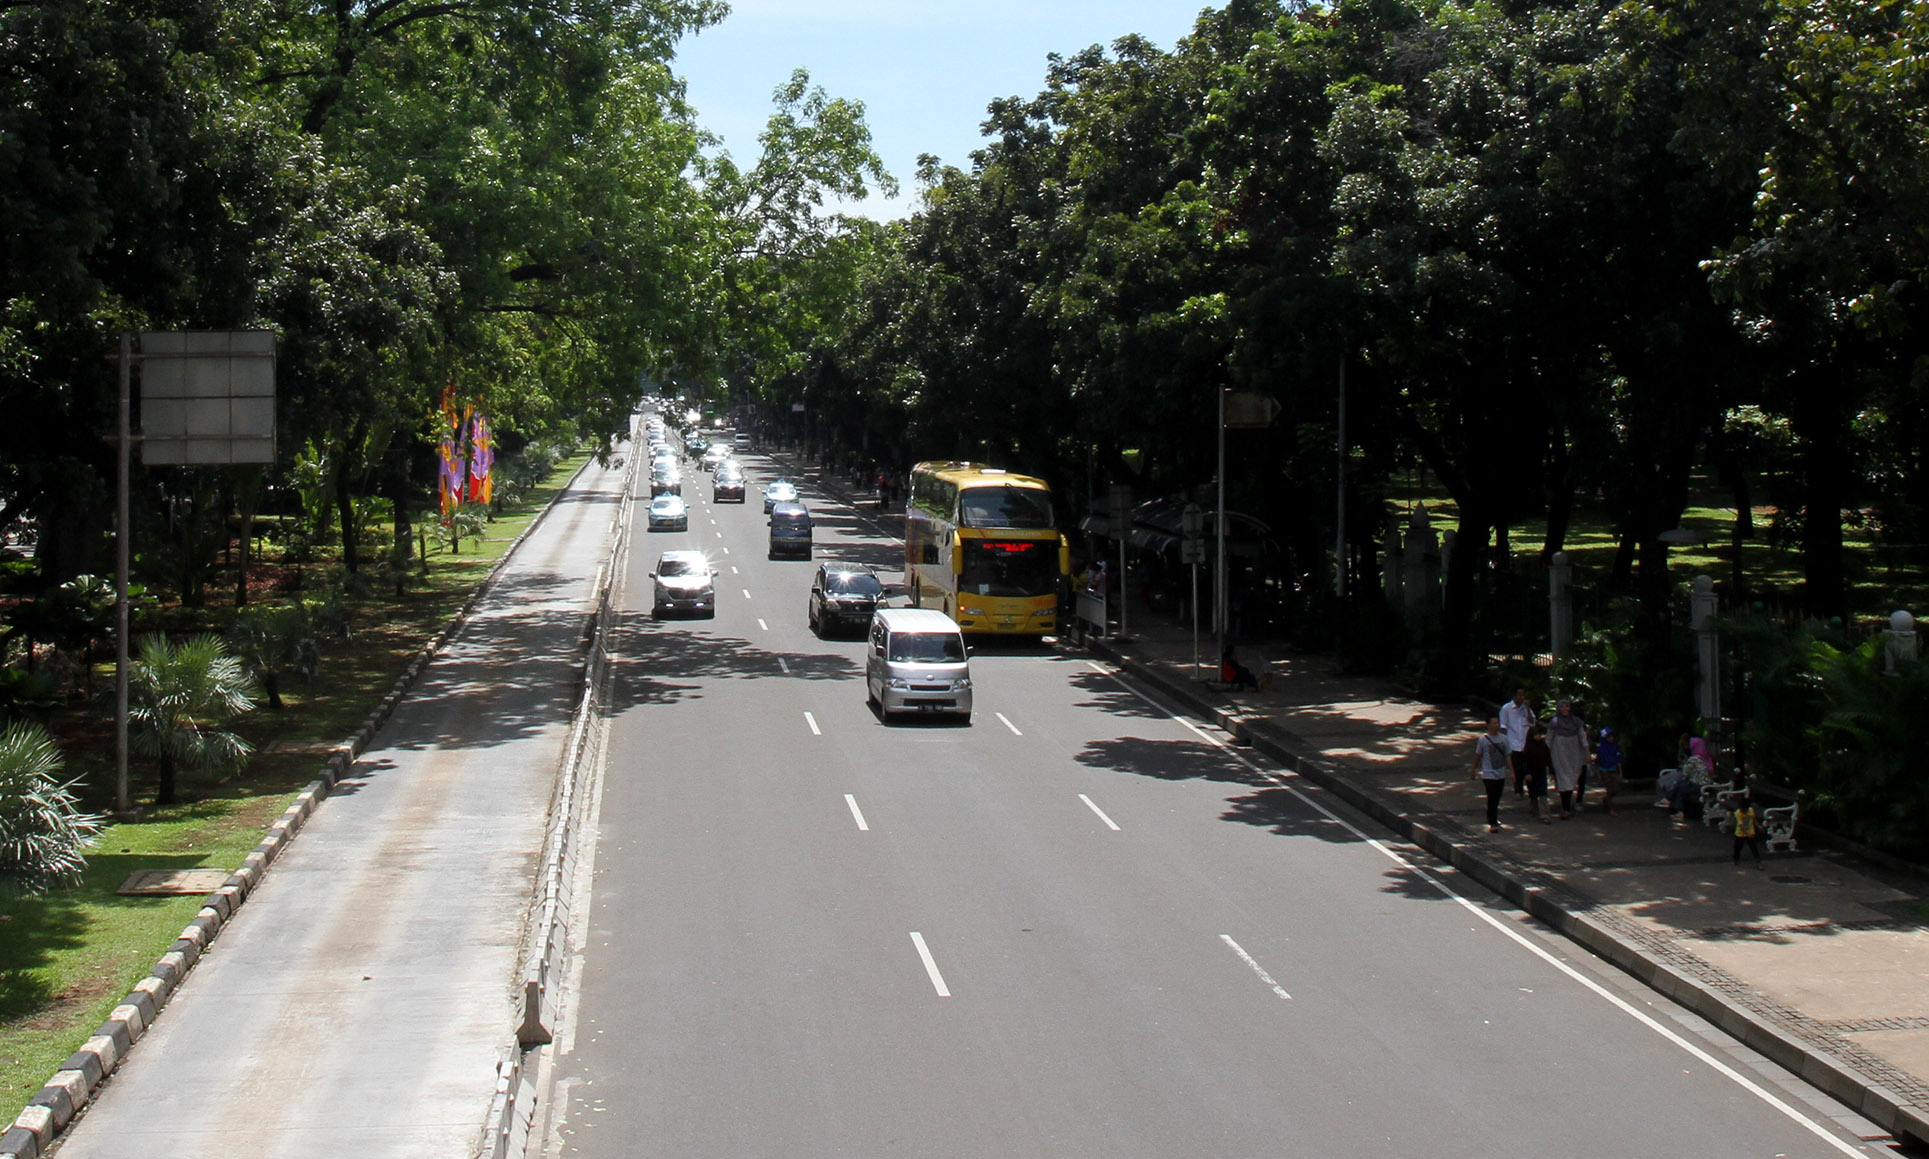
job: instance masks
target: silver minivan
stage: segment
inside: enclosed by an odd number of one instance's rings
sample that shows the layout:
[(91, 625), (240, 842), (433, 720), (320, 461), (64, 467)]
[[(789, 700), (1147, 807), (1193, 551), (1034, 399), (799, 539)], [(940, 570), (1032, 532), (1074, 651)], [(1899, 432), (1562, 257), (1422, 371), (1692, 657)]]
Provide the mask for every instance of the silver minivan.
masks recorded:
[(865, 663), (867, 698), (887, 720), (893, 712), (939, 713), (954, 714), (969, 722), (973, 701), (968, 651), (957, 622), (936, 609), (879, 609), (872, 618)]

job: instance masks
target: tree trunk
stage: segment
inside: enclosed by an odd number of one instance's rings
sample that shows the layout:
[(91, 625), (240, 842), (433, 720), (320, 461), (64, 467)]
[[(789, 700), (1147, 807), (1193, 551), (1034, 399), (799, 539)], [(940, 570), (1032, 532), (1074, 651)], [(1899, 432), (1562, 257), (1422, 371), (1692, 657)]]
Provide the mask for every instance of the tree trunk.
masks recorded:
[(1846, 582), (1841, 515), (1847, 500), (1846, 471), (1847, 435), (1843, 413), (1836, 397), (1811, 378), (1799, 383), (1794, 417), (1802, 442), (1802, 468), (1806, 486), (1802, 538), (1804, 561), (1804, 604), (1807, 614), (1817, 619), (1846, 618)]
[(1486, 516), (1480, 508), (1463, 502), (1453, 551), (1449, 559), (1443, 601), (1440, 646), (1434, 662), (1433, 682), (1439, 691), (1449, 693), (1463, 692), (1469, 685), (1472, 672), (1472, 633), (1479, 564), (1496, 521)]
[(157, 790), (155, 800), (155, 805), (172, 805), (178, 800), (176, 767), (172, 756), (164, 751), (160, 761)]
[(356, 573), (359, 569), (359, 554), (356, 534), (354, 505), (350, 485), (348, 455), (345, 450), (337, 469), (335, 482), (336, 504), (339, 514), (344, 566), (349, 573)]
[(1543, 563), (1551, 563), (1553, 556), (1564, 549), (1566, 535), (1570, 527), (1574, 496), (1574, 483), (1571, 457), (1568, 450), (1565, 430), (1557, 428), (1551, 441), (1550, 479), (1547, 530), (1540, 554)]
[(252, 566), (252, 525), (259, 508), (263, 493), (263, 473), (258, 467), (244, 472), (236, 481), (235, 494), (238, 512), (239, 562), (235, 583), (234, 606), (243, 608), (248, 602), (247, 580)]
[(409, 440), (400, 437), (391, 449), (388, 476), (389, 496), (394, 517), (392, 563), (394, 575), (394, 593), (398, 598), (405, 593), (407, 580), (411, 567), (413, 551), (413, 531), (410, 511)]

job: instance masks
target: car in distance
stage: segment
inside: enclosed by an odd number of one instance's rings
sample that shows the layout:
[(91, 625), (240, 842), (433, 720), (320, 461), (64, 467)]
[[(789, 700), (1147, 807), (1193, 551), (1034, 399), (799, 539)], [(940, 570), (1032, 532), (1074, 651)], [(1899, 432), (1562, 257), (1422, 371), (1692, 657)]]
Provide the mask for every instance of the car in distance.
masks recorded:
[(959, 716), (968, 724), (973, 709), (973, 697), (967, 650), (960, 627), (948, 616), (934, 609), (881, 609), (873, 616), (866, 650), (865, 673), (867, 700), (877, 707), (881, 719), (888, 720), (894, 712), (943, 713)]
[(714, 443), (703, 452), (700, 461), (701, 468), (705, 470), (713, 470), (730, 457), (731, 452), (729, 447), (721, 443)]
[(862, 564), (824, 563), (817, 569), (809, 596), (807, 622), (813, 631), (821, 637), (840, 628), (867, 629), (884, 593), (882, 585), (871, 568)]
[(770, 514), (777, 503), (794, 503), (799, 501), (799, 493), (795, 484), (781, 477), (766, 485), (763, 491), (763, 509), (765, 514)]
[(648, 510), (646, 527), (650, 531), (688, 531), (688, 512), (686, 502), (677, 494), (663, 494), (653, 499)]
[(745, 480), (742, 470), (733, 463), (727, 462), (719, 467), (713, 476), (713, 502), (745, 502)]
[(714, 579), (716, 572), (702, 553), (694, 550), (676, 550), (663, 553), (655, 569), (649, 573), (654, 585), (653, 616), (660, 619), (672, 611), (691, 611), (715, 617)]

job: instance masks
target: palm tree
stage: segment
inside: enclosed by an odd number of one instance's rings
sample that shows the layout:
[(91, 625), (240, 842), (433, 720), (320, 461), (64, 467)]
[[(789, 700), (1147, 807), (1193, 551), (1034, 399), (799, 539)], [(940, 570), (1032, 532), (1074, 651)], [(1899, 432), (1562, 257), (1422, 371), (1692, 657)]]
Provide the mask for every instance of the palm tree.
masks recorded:
[(160, 761), (156, 804), (171, 804), (177, 799), (176, 774), (183, 767), (193, 770), (225, 770), (239, 768), (253, 748), (247, 741), (224, 727), (233, 717), (252, 710), (260, 688), (241, 660), (230, 653), (219, 636), (206, 632), (175, 643), (158, 634), (145, 637), (130, 673), (132, 744), (136, 751)]
[(93, 843), (102, 818), (78, 810), (72, 783), (57, 780), (63, 759), (43, 727), (21, 720), (0, 731), (0, 883), (21, 893), (36, 894), (77, 879), (85, 866), (84, 850)]

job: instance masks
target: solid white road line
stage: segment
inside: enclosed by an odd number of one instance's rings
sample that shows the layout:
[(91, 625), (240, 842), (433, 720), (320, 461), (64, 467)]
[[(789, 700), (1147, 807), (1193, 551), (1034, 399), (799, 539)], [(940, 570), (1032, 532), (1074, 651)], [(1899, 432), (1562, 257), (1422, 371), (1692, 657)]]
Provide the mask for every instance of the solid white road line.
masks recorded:
[(778, 657), (778, 662), (784, 674), (789, 675), (791, 672), (786, 659), (782, 657)]
[(1415, 874), (1494, 929), (1700, 1061), (1731, 1080), (1845, 1155), (1861, 1156), (1866, 1154), (1832, 1135), (1827, 1128), (1630, 1003), (1610, 991), (1533, 942), (1481, 906), (1462, 896), (1437, 876), (1371, 836), (1312, 797), (1287, 782), (1289, 775), (1262, 767), (1148, 695), (1108, 667), (1087, 660), (1092, 669), (1110, 677), (1147, 704), (1167, 714), (1201, 738), (1273, 784), (1280, 787), (1398, 865)]
[(818, 736), (823, 734), (812, 713), (805, 711), (804, 717), (813, 735)]
[(857, 827), (861, 831), (868, 831), (868, 825), (853, 794), (844, 794), (844, 796)]
[(1120, 831), (1120, 827), (1098, 806), (1086, 794), (1080, 793), (1079, 797), (1112, 831)]
[(993, 714), (1008, 728), (1013, 735), (1018, 736), (1023, 736), (1022, 732), (1008, 719), (1001, 713)]
[(764, 619), (760, 618), (756, 620), (761, 630), (768, 632), (768, 626)]
[(1222, 933), (1221, 938), (1258, 976), (1266, 984), (1282, 999), (1290, 1000), (1291, 996), (1266, 972), (1254, 958), (1229, 935)]
[(952, 997), (943, 979), (921, 933), (913, 931), (910, 936), (939, 997)]

